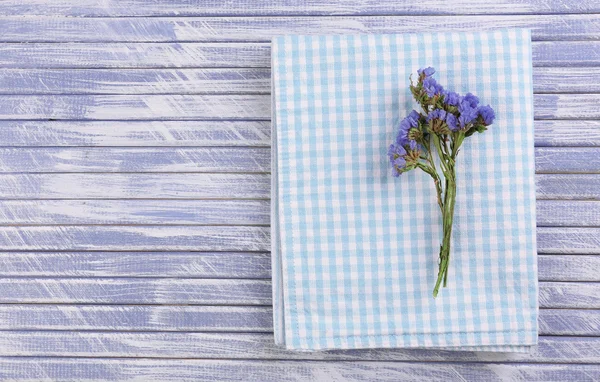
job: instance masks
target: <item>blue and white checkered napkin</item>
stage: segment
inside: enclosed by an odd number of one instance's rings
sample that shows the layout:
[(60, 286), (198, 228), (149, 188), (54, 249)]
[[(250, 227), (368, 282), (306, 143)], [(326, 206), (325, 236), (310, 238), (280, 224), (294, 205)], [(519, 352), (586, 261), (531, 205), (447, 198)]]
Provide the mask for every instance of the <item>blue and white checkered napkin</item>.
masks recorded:
[[(272, 41), (273, 146), (272, 235), (275, 340), (290, 349), (306, 350), (395, 347), (441, 348), (457, 350), (526, 351), (537, 342), (537, 293), (532, 72), (530, 32), (526, 30), (501, 30), (489, 32), (392, 35), (322, 36), (283, 36)], [(448, 285), (435, 300), (431, 295), (436, 277), (441, 233), (441, 219), (431, 178), (417, 169), (393, 179), (386, 154), (400, 120), (417, 106), (409, 93), (409, 76), (425, 65), (437, 68), (436, 79), (448, 89), (463, 93), (470, 91), (495, 109), (497, 117), (490, 130), (467, 139), (458, 158), (457, 171), (458, 187)]]

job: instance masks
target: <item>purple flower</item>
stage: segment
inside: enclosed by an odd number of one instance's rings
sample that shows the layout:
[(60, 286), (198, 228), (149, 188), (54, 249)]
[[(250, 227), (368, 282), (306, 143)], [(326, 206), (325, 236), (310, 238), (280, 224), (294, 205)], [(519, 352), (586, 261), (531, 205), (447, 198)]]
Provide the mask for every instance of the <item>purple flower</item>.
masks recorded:
[(464, 102), (468, 102), (471, 108), (476, 108), (478, 105), (479, 101), (478, 97), (477, 97), (471, 93), (467, 93), (460, 101), (461, 105)]
[(396, 140), (397, 144), (404, 146), (408, 145), (412, 151), (417, 148), (417, 144), (416, 140), (410, 138), (410, 130), (414, 128), (418, 128), (420, 114), (414, 110), (410, 114), (400, 122), (400, 126)]
[[(476, 119), (478, 115), (477, 108), (470, 106), (473, 104), (467, 99), (463, 99), (459, 105), (458, 110), (460, 114), (458, 120), (459, 124), (461, 128), (465, 128), (465, 127)], [(470, 95), (476, 99), (477, 97)]]
[(450, 91), (445, 93), (444, 102), (447, 105), (456, 106), (459, 104), (460, 98), (459, 94), (455, 92)]
[(459, 130), (461, 128), (458, 126), (458, 122), (455, 116), (451, 113), (447, 113), (446, 118), (445, 120), (450, 130), (455, 131)]
[(418, 76), (425, 75), (425, 77), (429, 77), (433, 75), (435, 73), (435, 69), (431, 67), (426, 67), (428, 68), (424, 68), (418, 69)]
[(423, 87), (425, 91), (429, 97), (434, 97), (435, 95), (439, 95), (443, 93), (444, 89), (441, 85), (437, 83), (435, 79), (431, 77), (426, 77), (423, 82)]
[(404, 157), (408, 152), (400, 145), (395, 143), (390, 146), (388, 152), (389, 159), (393, 169), (393, 176), (397, 177), (401, 174), (400, 170), (404, 168), (406, 164), (406, 161)]
[(429, 122), (433, 119), (438, 119), (442, 121), (445, 121), (447, 114), (445, 110), (441, 109), (435, 109), (428, 113), (427, 120)]
[(492, 124), (495, 118), (495, 114), (493, 109), (492, 109), (490, 105), (486, 105), (488, 106), (480, 106), (478, 109), (478, 113), (479, 117), (483, 120), (484, 125), (488, 126)]

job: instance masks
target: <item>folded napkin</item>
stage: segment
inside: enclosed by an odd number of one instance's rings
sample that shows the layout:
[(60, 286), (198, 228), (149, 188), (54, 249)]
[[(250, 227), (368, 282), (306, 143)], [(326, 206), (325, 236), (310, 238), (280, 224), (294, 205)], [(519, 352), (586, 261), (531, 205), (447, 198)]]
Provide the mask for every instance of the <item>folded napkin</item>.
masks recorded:
[[(272, 41), (273, 152), (272, 163), (272, 246), (275, 342), (296, 350), (407, 347), (459, 350), (526, 351), (537, 342), (537, 291), (532, 70), (530, 32), (521, 29), (468, 33), (438, 33), (395, 35), (313, 36), (282, 36)], [(437, 274), (441, 227), (441, 219), (431, 178), (417, 169), (393, 179), (386, 154), (401, 119), (417, 106), (409, 91), (409, 76), (427, 65), (437, 68), (436, 79), (448, 89), (464, 94), (471, 91), (496, 111), (496, 120), (487, 132), (466, 139), (456, 165), (458, 186), (448, 283), (435, 300), (431, 295)]]

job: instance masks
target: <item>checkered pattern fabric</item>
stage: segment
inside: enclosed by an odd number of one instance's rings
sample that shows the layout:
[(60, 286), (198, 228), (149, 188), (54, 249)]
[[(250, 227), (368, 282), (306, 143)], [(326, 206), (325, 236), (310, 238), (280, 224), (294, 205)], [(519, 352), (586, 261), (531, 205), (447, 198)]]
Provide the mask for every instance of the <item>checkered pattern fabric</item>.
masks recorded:
[[(396, 35), (308, 36), (282, 36), (272, 41), (273, 146), (272, 235), (274, 318), (276, 341), (290, 349), (304, 350), (395, 347), (438, 348), (458, 350), (525, 351), (537, 342), (537, 291), (532, 73), (530, 31), (521, 29), (470, 33), (439, 33)], [(440, 214), (431, 177), (417, 169), (393, 179), (386, 154), (400, 120), (416, 107), (409, 90), (409, 76), (427, 65), (437, 69), (435, 78), (448, 89), (464, 94), (470, 91), (496, 110), (496, 119), (489, 131), (466, 138), (457, 162), (457, 196), (448, 283), (436, 300), (431, 296), (438, 269), (438, 252), (442, 234)]]

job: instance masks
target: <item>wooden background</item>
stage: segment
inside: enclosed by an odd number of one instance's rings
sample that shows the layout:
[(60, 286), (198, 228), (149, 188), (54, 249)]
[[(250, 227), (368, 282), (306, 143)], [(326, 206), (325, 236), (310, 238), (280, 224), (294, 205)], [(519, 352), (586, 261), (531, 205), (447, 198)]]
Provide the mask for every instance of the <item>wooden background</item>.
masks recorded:
[[(600, 2), (594, 0), (458, 0), (454, 2), (394, 0), (305, 0), (228, 2), (220, 0), (0, 0), (0, 380), (259, 380), (264, 381), (433, 380), (600, 381)], [(269, 224), (270, 116), (270, 37), (285, 33), (388, 33), (485, 29), (514, 26), (532, 28), (533, 35), (540, 298), (540, 345), (530, 354), (451, 352), (396, 349), (295, 354), (275, 348), (272, 339)]]

